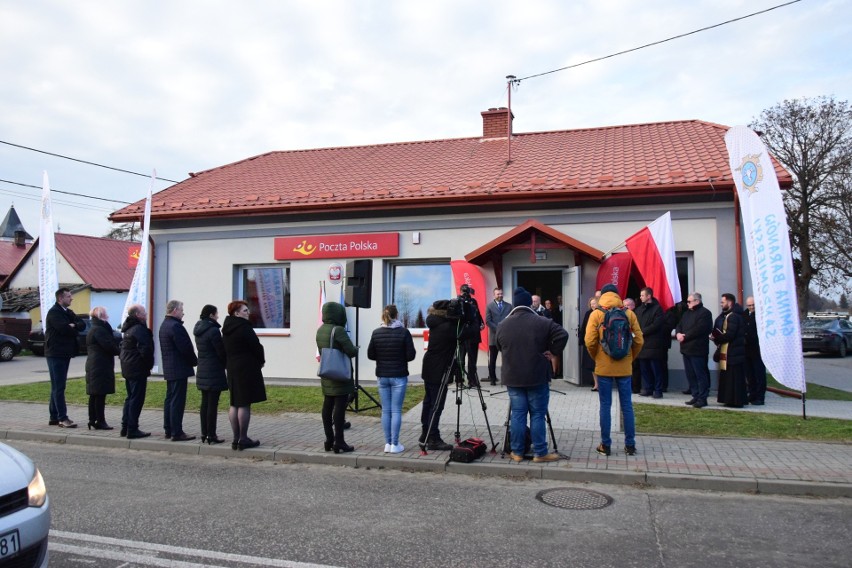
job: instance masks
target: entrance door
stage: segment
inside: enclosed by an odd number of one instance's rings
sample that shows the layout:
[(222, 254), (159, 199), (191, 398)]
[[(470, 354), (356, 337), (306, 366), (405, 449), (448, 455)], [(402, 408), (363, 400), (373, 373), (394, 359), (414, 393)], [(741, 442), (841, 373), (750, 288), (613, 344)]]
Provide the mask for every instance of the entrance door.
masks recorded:
[(579, 331), (580, 315), (580, 266), (562, 270), (563, 322), (563, 326), (569, 334), (569, 339), (563, 355), (563, 377), (567, 381), (577, 385), (581, 384), (580, 354), (577, 336)]

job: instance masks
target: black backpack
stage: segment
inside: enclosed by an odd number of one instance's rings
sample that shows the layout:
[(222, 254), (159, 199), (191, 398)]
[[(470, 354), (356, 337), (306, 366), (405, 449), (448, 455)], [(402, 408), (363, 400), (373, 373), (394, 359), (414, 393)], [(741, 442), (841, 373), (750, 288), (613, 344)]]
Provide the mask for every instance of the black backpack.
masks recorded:
[(630, 352), (633, 339), (631, 327), (624, 308), (622, 307), (615, 307), (608, 309), (600, 308), (605, 314), (602, 326), (603, 332), (601, 339), (601, 346), (604, 352), (610, 357), (615, 360), (623, 359)]

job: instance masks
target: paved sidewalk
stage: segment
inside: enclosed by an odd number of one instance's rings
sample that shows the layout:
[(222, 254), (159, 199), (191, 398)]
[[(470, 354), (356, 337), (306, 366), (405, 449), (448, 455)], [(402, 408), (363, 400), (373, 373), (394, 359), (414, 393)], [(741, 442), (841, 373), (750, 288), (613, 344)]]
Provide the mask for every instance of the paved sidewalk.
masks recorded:
[[(556, 445), (566, 459), (550, 464), (514, 463), (501, 455), (508, 398), (495, 387), (483, 387), (481, 402), (476, 391), (461, 391), (457, 407), (454, 391), (449, 394), (441, 425), (443, 437), (450, 440), (456, 427), (457, 408), (461, 438), (480, 436), (497, 451), (472, 464), (449, 463), (449, 452), (431, 452), (422, 456), (418, 444), (420, 408), (416, 407), (404, 415), (401, 442), (407, 447), (404, 453), (391, 456), (382, 453), (384, 442), (379, 418), (347, 414), (354, 427), (347, 432), (347, 442), (357, 447), (354, 453), (337, 455), (322, 451), (323, 433), (319, 414), (253, 415), (249, 435), (262, 441), (261, 447), (236, 453), (228, 443), (211, 447), (195, 441), (174, 443), (162, 438), (162, 410), (143, 410), (141, 426), (154, 434), (149, 438), (131, 441), (120, 437), (118, 431), (88, 431), (85, 426), (86, 407), (69, 406), (70, 417), (83, 423), (77, 429), (67, 430), (47, 425), (47, 404), (39, 403), (0, 402), (0, 439), (43, 440), (69, 444), (275, 460), (280, 461), (454, 473), (487, 476), (517, 476), (577, 482), (644, 484), (663, 487), (765, 493), (852, 497), (852, 444), (764, 440), (637, 435), (638, 455), (627, 458), (623, 451), (623, 435), (613, 432), (613, 455), (607, 458), (593, 451), (599, 440), (597, 428), (597, 396), (586, 387), (562, 386), (558, 380), (553, 386), (566, 394), (552, 393), (550, 411)], [(764, 407), (745, 408), (742, 412), (768, 412), (801, 413), (801, 401), (771, 396)], [(852, 403), (826, 404), (825, 412), (836, 417), (852, 418)], [(657, 401), (634, 397), (634, 401), (662, 404), (681, 404), (686, 397), (677, 393)], [(186, 432), (198, 435), (198, 413), (187, 413), (184, 424)], [(117, 427), (120, 423), (120, 407), (107, 406), (107, 421)], [(226, 416), (219, 415), (219, 437), (231, 439)], [(831, 401), (808, 401), (809, 416), (815, 416), (821, 404)], [(493, 443), (485, 423), (486, 414), (490, 423)], [(695, 412), (712, 411), (712, 406)]]

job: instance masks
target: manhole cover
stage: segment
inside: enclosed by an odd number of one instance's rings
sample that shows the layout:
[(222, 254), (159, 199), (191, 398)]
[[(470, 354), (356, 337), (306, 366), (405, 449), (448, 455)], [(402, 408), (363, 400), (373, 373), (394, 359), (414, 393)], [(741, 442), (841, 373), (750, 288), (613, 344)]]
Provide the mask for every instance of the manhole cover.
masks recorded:
[(546, 504), (552, 506), (565, 509), (580, 510), (590, 510), (603, 508), (611, 504), (613, 500), (607, 495), (594, 491), (583, 489), (552, 489), (539, 492), (536, 498)]

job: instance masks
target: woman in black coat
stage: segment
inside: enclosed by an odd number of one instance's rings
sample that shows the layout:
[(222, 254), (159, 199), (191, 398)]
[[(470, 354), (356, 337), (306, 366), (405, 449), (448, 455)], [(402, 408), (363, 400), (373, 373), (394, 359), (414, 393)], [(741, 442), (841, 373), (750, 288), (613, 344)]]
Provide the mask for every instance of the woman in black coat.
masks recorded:
[(382, 316), (382, 325), (373, 332), (368, 348), (368, 358), (376, 362), (376, 373), (382, 409), (382, 426), (386, 444), (384, 449), (384, 453), (402, 453), (405, 447), (399, 442), (403, 405), (409, 376), (408, 363), (416, 357), (416, 351), (411, 334), (398, 318), (398, 308), (391, 303), (384, 308)]
[(201, 312), (199, 321), (195, 324), (193, 332), (195, 339), (198, 355), (198, 363), (196, 371), (196, 385), (201, 394), (200, 415), (202, 443), (217, 444), (225, 441), (217, 437), (217, 415), (220, 393), (228, 388), (226, 377), (226, 355), (225, 348), (218, 322), (218, 309), (212, 305), (205, 305)]
[(266, 401), (266, 392), (261, 370), (265, 363), (264, 349), (257, 336), (249, 320), (249, 309), (246, 302), (238, 300), (228, 304), (228, 315), (225, 319), (222, 330), (226, 354), (227, 379), (230, 392), (229, 420), (234, 434), (232, 449), (239, 450), (256, 447), (261, 443), (257, 440), (253, 440), (247, 435), (251, 414), (251, 404)]
[(87, 352), (86, 369), (86, 391), (89, 396), (89, 415), (88, 428), (99, 430), (112, 430), (105, 420), (105, 400), (107, 395), (115, 393), (115, 356), (120, 353), (119, 345), (113, 334), (113, 330), (108, 321), (108, 316), (106, 308), (98, 306), (93, 308), (90, 313), (91, 326), (86, 338)]

